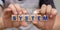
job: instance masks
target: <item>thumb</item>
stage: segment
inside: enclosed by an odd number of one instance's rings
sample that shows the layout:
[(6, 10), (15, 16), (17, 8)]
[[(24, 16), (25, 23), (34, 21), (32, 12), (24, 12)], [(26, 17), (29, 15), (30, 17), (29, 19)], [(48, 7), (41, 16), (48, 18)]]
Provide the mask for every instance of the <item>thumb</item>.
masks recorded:
[(4, 10), (3, 20), (4, 24), (4, 27), (9, 28), (7, 27), (12, 27), (11, 20), (11, 16), (12, 12), (11, 14), (11, 9), (7, 8)]
[[(5, 10), (4, 8), (4, 15), (5, 15), (9, 14), (9, 16), (11, 12), (12, 15), (12, 12), (10, 8), (6, 8)], [(9, 13), (8, 14), (8, 12), (9, 12)]]
[(34, 25), (38, 28), (40, 28), (39, 22), (34, 20), (33, 22), (32, 20), (33, 25)]

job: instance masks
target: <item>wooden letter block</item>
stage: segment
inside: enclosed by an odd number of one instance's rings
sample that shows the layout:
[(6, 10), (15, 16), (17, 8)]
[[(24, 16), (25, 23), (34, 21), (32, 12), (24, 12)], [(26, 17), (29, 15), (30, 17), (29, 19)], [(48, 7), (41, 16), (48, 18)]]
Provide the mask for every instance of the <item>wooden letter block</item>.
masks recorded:
[(23, 21), (23, 15), (18, 15), (18, 21)]
[(36, 16), (34, 15), (30, 15), (30, 20), (32, 21), (36, 20)]
[(29, 15), (24, 15), (24, 19), (25, 21), (29, 21)]
[(48, 16), (46, 15), (45, 15), (41, 18), (43, 18), (43, 21), (47, 21), (48, 20)]
[(42, 15), (37, 15), (37, 20), (40, 21), (42, 17), (40, 16)]
[(17, 21), (17, 15), (12, 15), (12, 21)]

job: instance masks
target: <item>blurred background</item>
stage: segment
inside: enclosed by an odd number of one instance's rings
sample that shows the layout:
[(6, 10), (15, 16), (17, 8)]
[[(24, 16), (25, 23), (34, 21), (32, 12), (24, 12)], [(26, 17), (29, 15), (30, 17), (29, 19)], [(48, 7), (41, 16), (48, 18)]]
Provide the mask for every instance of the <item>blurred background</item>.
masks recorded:
[[(60, 0), (54, 0), (55, 5), (59, 15), (60, 15)], [(2, 3), (1, 0), (0, 1), (0, 3)], [(1, 10), (0, 9), (0, 11), (1, 11)]]
[[(59, 15), (60, 15), (60, 0), (54, 0), (55, 5)], [(15, 29), (14, 27), (13, 29)], [(11, 30), (11, 29), (10, 28), (10, 30)]]
[(55, 5), (57, 9), (59, 16), (60, 14), (60, 0), (54, 0)]

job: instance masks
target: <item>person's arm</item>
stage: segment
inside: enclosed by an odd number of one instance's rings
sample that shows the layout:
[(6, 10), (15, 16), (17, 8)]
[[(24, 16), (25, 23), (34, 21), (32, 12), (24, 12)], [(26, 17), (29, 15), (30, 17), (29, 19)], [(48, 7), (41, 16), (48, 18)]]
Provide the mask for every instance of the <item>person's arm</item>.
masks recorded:
[(43, 4), (50, 5), (54, 8), (55, 8), (54, 1), (52, 0), (40, 0), (39, 5), (40, 9)]
[(1, 16), (0, 19), (0, 30), (2, 30), (4, 28), (4, 24)]

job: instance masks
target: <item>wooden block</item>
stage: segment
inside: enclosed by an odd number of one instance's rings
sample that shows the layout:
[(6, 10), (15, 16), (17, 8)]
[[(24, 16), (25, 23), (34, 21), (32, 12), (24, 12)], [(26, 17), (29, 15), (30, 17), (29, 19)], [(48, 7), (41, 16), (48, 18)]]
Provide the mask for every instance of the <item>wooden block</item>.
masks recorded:
[(40, 21), (42, 17), (41, 15), (37, 15), (37, 20)]
[(17, 15), (12, 15), (12, 21), (17, 21)]
[(18, 15), (18, 21), (23, 21), (23, 15)]
[(36, 15), (30, 15), (30, 20), (32, 21), (36, 20)]
[(46, 15), (45, 15), (41, 18), (43, 18), (43, 21), (47, 21), (48, 20), (48, 16)]
[(29, 15), (24, 15), (24, 19), (25, 21), (29, 21)]

